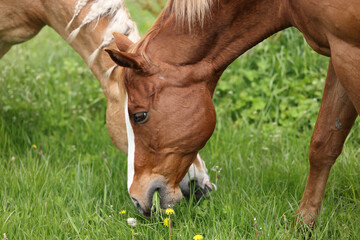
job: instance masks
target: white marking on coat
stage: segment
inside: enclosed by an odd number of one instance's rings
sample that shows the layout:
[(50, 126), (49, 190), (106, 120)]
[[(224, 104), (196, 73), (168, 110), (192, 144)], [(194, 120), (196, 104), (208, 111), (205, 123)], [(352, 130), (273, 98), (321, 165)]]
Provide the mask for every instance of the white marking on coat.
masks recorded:
[(128, 159), (127, 164), (128, 162), (128, 169), (127, 174), (128, 178), (127, 185), (129, 193), (130, 193), (130, 188), (132, 184), (134, 176), (135, 171), (134, 166), (135, 146), (135, 138), (133, 130), (128, 112), (128, 95), (126, 92), (126, 97), (124, 106), (125, 120), (127, 133), (128, 143)]

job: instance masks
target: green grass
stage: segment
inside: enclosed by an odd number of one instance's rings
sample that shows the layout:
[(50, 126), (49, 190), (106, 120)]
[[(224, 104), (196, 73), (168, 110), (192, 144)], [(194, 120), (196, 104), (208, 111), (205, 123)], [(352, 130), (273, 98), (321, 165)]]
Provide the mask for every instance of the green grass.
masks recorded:
[[(161, 223), (166, 216), (159, 213), (151, 220), (143, 219), (137, 212), (128, 195), (126, 185), (126, 156), (114, 147), (107, 133), (105, 122), (106, 103), (99, 84), (78, 55), (52, 30), (44, 29), (35, 39), (13, 48), (0, 62), (0, 233), (6, 233), (9, 240), (18, 239), (133, 239), (169, 239), (169, 229)], [(202, 234), (207, 239), (304, 239), (290, 225), (303, 191), (308, 171), (307, 155), (311, 134), (321, 95), (327, 60), (313, 53), (294, 30), (289, 30), (261, 44), (232, 64), (221, 79), (214, 100), (219, 114), (215, 133), (201, 153), (209, 169), (216, 165), (222, 168), (218, 179), (216, 172), (210, 171), (211, 179), (217, 183), (218, 190), (199, 202), (184, 199), (174, 207), (176, 214), (172, 219), (171, 239), (192, 239), (195, 234)], [(360, 200), (359, 124), (356, 123), (342, 154), (333, 168), (328, 184), (318, 227), (313, 232), (313, 239), (360, 239)], [(151, 24), (153, 17), (136, 10), (137, 6), (133, 3), (128, 4), (143, 33)], [(130, 228), (125, 221), (129, 217), (137, 218), (138, 226)], [(250, 83), (258, 80), (268, 81), (263, 89)], [(290, 112), (292, 107), (302, 112), (298, 116)], [(239, 105), (238, 98), (247, 102), (244, 106)], [(258, 110), (256, 104), (260, 104), (265, 111)], [(240, 112), (249, 107), (253, 112)], [(125, 215), (118, 214), (122, 210), (127, 210)]]

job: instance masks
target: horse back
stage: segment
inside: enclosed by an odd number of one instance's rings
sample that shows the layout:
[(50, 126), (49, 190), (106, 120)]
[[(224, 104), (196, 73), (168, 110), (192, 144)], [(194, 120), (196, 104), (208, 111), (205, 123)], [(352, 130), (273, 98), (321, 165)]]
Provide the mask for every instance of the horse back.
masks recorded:
[(301, 31), (309, 44), (314, 50), (321, 54), (330, 56), (330, 47), (332, 39), (340, 39), (346, 43), (360, 47), (360, 0), (326, 0), (322, 1), (314, 0), (289, 0), (290, 14), (294, 26)]
[(21, 0), (15, 1), (8, 1), (0, 0), (0, 50), (2, 46), (10, 46), (14, 44), (20, 43), (30, 39), (38, 33), (45, 24), (43, 23), (42, 18), (43, 13), (42, 8), (42, 4), (38, 1)]

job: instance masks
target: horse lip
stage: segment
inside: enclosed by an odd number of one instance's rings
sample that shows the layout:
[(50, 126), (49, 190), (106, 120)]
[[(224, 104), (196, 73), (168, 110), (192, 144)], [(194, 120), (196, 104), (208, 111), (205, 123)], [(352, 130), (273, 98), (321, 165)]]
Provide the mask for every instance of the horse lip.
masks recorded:
[(145, 217), (150, 217), (150, 211), (148, 212), (143, 209), (140, 204), (138, 200), (133, 197), (131, 197), (132, 200), (135, 206), (142, 216), (143, 215)]
[(194, 194), (197, 201), (198, 201), (203, 197), (205, 196), (212, 191), (212, 187), (209, 182), (205, 183), (202, 183), (203, 187), (199, 184), (197, 180), (193, 180), (188, 183), (189, 185), (189, 189), (193, 189), (194, 190)]
[(139, 211), (140, 212), (142, 213), (143, 211), (143, 209), (142, 209), (140, 204), (138, 200), (133, 197), (131, 197), (131, 199), (133, 202), (135, 206)]
[[(141, 205), (139, 200), (132, 196), (130, 196), (135, 206), (142, 216), (146, 217), (150, 217), (151, 215), (152, 199), (154, 194), (156, 190), (159, 190), (165, 186), (164, 181), (160, 180), (161, 179), (158, 179), (154, 180), (150, 183), (147, 191), (143, 200), (143, 201)], [(162, 197), (160, 194), (160, 202)]]

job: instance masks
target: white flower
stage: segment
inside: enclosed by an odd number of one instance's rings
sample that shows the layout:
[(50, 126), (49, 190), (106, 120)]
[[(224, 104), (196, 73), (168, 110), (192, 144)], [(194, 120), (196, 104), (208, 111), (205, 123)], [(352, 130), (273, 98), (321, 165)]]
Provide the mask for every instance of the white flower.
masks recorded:
[(211, 169), (212, 170), (210, 171), (219, 172), (223, 169), (218, 166), (213, 166)]
[(137, 226), (137, 220), (134, 218), (128, 218), (127, 221), (128, 225), (133, 227)]

